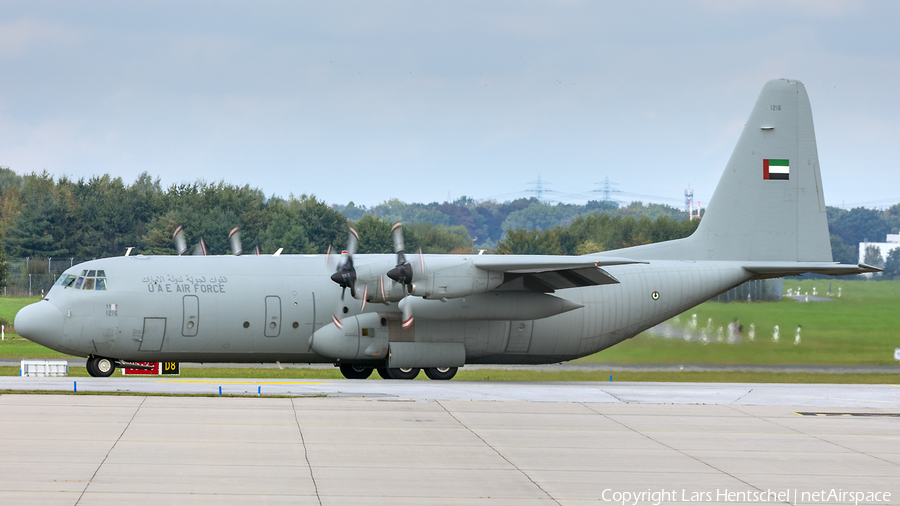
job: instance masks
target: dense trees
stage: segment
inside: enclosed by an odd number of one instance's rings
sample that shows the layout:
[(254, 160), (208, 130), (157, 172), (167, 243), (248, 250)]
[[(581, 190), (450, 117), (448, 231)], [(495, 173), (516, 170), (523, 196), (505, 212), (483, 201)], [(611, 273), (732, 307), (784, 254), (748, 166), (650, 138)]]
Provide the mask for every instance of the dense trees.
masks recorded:
[[(695, 231), (698, 221), (687, 220), (686, 213), (665, 205), (634, 203), (621, 207), (612, 202), (590, 202), (585, 205), (549, 205), (532, 198), (502, 202), (479, 202), (467, 197), (444, 203), (406, 203), (394, 198), (370, 209), (353, 203), (329, 206), (311, 195), (268, 197), (254, 187), (200, 181), (176, 184), (164, 189), (159, 180), (144, 172), (131, 185), (108, 175), (74, 181), (64, 177), (56, 179), (46, 172), (20, 176), (8, 168), (0, 168), (0, 253), (10, 257), (69, 257), (84, 258), (120, 255), (131, 245), (144, 254), (175, 254), (172, 231), (182, 223), (191, 249), (203, 237), (213, 255), (229, 253), (227, 234), (232, 226), (239, 225), (245, 252), (258, 245), (265, 254), (283, 248), (285, 253), (323, 253), (329, 245), (342, 249), (346, 244), (348, 220), (355, 223), (361, 234), (359, 253), (391, 253), (390, 222), (401, 220), (405, 222), (406, 249), (413, 252), (420, 247), (427, 253), (465, 253), (484, 248), (501, 253), (534, 254), (583, 254), (684, 237)], [(900, 203), (887, 210), (827, 208), (834, 260), (846, 263), (856, 263), (856, 245), (863, 240), (882, 241), (885, 234), (900, 232)], [(885, 264), (892, 268), (899, 258)]]
[(545, 231), (521, 229), (509, 232), (506, 237), (498, 243), (498, 253), (519, 254), (585, 254), (686, 237), (692, 233), (699, 224), (699, 220), (679, 222), (663, 216), (655, 220), (645, 217), (638, 219), (632, 216), (612, 216), (604, 214), (598, 215), (578, 216), (569, 227), (558, 226)]

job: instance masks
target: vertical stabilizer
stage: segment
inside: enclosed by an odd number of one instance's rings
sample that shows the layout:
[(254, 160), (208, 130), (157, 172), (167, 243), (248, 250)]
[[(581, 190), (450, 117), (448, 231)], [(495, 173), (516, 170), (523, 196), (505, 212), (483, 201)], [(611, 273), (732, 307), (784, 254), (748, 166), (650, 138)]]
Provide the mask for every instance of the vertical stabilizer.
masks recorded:
[(656, 259), (831, 262), (832, 258), (823, 192), (810, 104), (804, 85), (797, 80), (777, 79), (766, 83), (755, 105), (696, 232), (687, 239), (633, 248), (627, 254), (635, 258)]

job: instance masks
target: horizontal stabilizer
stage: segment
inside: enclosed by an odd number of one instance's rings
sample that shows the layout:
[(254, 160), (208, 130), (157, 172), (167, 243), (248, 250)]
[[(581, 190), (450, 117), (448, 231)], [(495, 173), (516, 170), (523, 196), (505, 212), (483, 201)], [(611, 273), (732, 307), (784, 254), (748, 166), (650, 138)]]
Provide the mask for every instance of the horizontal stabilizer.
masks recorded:
[(768, 277), (776, 277), (800, 275), (807, 273), (838, 276), (843, 275), (853, 275), (882, 272), (881, 269), (864, 264), (855, 265), (824, 262), (759, 262), (743, 265), (744, 269), (755, 274)]

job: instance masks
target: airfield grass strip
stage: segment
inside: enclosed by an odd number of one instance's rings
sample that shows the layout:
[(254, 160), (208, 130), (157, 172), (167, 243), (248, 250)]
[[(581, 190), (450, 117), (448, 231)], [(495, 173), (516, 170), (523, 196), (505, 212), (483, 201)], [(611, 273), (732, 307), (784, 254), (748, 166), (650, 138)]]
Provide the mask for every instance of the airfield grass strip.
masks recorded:
[[(614, 382), (676, 382), (699, 383), (791, 383), (814, 384), (900, 384), (900, 374), (872, 373), (851, 373), (839, 374), (792, 372), (711, 371), (707, 372), (621, 371), (617, 372), (603, 371), (582, 372), (578, 371), (561, 371), (557, 372), (487, 369), (467, 371), (462, 369), (452, 381), (508, 381), (512, 382), (535, 381), (545, 382), (552, 381), (608, 382), (611, 374)], [(294, 368), (279, 369), (237, 368), (202, 368), (182, 368), (180, 378), (240, 379), (272, 380), (277, 379), (344, 379), (337, 369), (316, 369)], [(19, 376), (19, 368), (0, 366), (0, 376)], [(69, 377), (88, 377), (86, 371), (80, 367), (74, 367), (69, 370)], [(174, 376), (148, 376), (147, 380), (162, 380), (179, 378)], [(118, 372), (107, 380), (112, 381), (123, 377)], [(368, 381), (383, 381), (374, 373)], [(429, 381), (423, 372), (416, 380)]]

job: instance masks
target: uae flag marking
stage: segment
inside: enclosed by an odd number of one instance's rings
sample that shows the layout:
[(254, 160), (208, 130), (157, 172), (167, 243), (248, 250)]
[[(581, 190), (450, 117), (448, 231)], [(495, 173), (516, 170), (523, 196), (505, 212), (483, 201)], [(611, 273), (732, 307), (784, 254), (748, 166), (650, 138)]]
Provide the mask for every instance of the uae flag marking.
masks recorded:
[(790, 167), (789, 166), (789, 160), (785, 159), (763, 159), (763, 180), (789, 180)]

